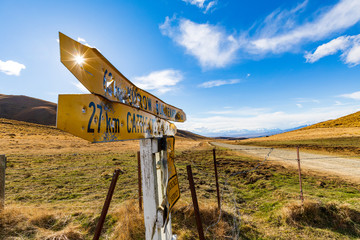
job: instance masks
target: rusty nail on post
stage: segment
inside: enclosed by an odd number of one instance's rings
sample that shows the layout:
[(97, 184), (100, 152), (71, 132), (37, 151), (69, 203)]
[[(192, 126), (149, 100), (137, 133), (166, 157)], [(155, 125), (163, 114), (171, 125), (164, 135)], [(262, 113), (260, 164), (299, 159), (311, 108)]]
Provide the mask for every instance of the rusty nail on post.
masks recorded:
[(299, 147), (297, 147), (297, 154), (298, 168), (299, 176), (300, 192), (300, 198), (303, 204), (304, 200), (303, 193), (302, 184), (301, 169), (300, 164), (300, 160)]
[(194, 184), (192, 172), (191, 165), (187, 165), (187, 171), (188, 177), (191, 193), (194, 209), (195, 217), (198, 231), (199, 237), (200, 240), (205, 240), (204, 234), (203, 231), (202, 221), (201, 220), (199, 208)]
[(113, 176), (105, 202), (102, 210), (101, 215), (97, 224), (94, 235), (93, 240), (98, 240), (100, 237), (101, 233), (105, 220), (110, 204), (118, 178), (120, 171), (118, 168), (116, 171), (115, 169)]
[(138, 168), (138, 193), (139, 207), (139, 211), (141, 214), (142, 210), (142, 181), (141, 170), (140, 155), (140, 151), (137, 152)]
[(219, 212), (221, 210), (220, 193), (219, 189), (218, 176), (217, 167), (216, 154), (216, 150), (214, 147), (213, 152), (214, 167), (215, 173), (216, 186), (217, 196), (218, 204), (218, 208)]

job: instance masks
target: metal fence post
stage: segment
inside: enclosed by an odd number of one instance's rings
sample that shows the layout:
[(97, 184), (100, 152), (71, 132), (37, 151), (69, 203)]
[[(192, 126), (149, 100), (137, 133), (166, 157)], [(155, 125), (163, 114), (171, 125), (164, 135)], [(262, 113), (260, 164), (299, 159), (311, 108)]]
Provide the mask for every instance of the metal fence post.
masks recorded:
[(4, 155), (0, 155), (0, 210), (4, 209), (5, 201), (5, 178), (6, 160), (6, 156)]
[(200, 240), (205, 240), (202, 223), (201, 219), (200, 212), (197, 199), (195, 187), (193, 179), (192, 168), (191, 170), (191, 165), (187, 165), (187, 171), (188, 177), (191, 193), (193, 204), (196, 222), (198, 231), (199, 237)]
[(219, 212), (221, 210), (220, 193), (219, 189), (218, 176), (217, 167), (216, 154), (216, 150), (214, 147), (213, 152), (214, 168), (215, 172), (216, 188), (217, 194), (218, 208)]
[(103, 207), (102, 212), (96, 227), (95, 232), (93, 239), (94, 240), (98, 240), (100, 237), (101, 233), (106, 217), (110, 204), (115, 188), (118, 177), (120, 173), (120, 171), (118, 168), (116, 171), (115, 169), (113, 176), (112, 181), (110, 185), (108, 193)]

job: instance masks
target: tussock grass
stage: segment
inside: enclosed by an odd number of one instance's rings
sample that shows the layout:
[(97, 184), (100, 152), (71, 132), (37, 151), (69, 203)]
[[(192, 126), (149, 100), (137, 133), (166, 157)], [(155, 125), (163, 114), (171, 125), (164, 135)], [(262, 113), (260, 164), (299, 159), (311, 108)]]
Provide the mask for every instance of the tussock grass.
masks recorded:
[(360, 235), (360, 212), (349, 207), (349, 205), (340, 205), (334, 202), (325, 203), (318, 201), (310, 200), (306, 200), (303, 204), (299, 201), (290, 203), (285, 206), (282, 210), (282, 216), (286, 223), (297, 227), (308, 226), (318, 228), (324, 228), (328, 229), (345, 234), (353, 235), (355, 237)]

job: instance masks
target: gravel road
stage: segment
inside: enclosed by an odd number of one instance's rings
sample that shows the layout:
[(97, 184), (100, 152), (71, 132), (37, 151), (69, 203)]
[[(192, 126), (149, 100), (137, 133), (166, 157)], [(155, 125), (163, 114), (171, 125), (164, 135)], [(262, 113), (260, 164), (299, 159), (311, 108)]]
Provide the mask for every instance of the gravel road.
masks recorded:
[[(360, 183), (360, 159), (354, 159), (344, 158), (327, 155), (309, 153), (301, 152), (300, 150), (301, 168), (305, 170), (309, 170), (318, 172), (328, 176), (339, 176), (346, 179), (350, 180), (354, 182)], [(284, 165), (289, 165), (297, 168), (297, 156), (296, 149), (292, 150), (274, 149), (271, 154), (269, 158), (270, 162), (276, 162), (281, 163)], [(258, 157), (263, 158), (268, 154), (270, 149), (265, 147), (250, 146), (240, 145), (235, 145), (217, 142), (211, 142), (212, 145), (222, 147), (228, 148), (234, 150), (240, 151), (247, 154)]]

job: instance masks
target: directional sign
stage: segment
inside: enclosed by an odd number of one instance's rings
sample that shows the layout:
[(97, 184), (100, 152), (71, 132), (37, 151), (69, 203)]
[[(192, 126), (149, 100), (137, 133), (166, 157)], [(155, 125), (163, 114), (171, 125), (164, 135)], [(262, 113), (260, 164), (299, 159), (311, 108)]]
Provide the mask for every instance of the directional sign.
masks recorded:
[(173, 137), (168, 137), (166, 138), (167, 144), (167, 155), (168, 175), (168, 182), (166, 192), (169, 205), (169, 209), (171, 210), (174, 205), (178, 200), (180, 197), (180, 191), (178, 179), (176, 170), (174, 162), (175, 156), (174, 148), (175, 142), (175, 138)]
[(142, 110), (134, 108), (122, 103), (114, 102), (109, 101), (102, 97), (91, 94), (81, 94), (77, 95), (59, 95), (57, 115), (57, 128), (89, 141), (94, 142), (108, 142), (133, 139), (139, 139), (155, 137), (172, 136), (176, 135), (176, 129), (175, 125), (154, 115)]
[(132, 83), (113, 66), (97, 49), (86, 46), (72, 39), (61, 33), (59, 33), (61, 61), (74, 75), (90, 92), (104, 97), (111, 101), (123, 103), (153, 114), (164, 119), (179, 122), (184, 122), (186, 119), (186, 115), (182, 110), (168, 104), (167, 104), (151, 94), (137, 87)]

